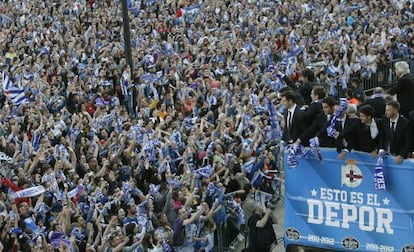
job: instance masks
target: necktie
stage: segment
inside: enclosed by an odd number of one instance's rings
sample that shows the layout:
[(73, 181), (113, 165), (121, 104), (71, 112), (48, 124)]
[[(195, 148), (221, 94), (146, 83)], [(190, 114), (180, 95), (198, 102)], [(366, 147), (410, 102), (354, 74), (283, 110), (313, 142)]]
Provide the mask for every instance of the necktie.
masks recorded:
[(290, 111), (288, 111), (287, 126), (287, 127), (290, 131), (291, 126), (292, 116), (292, 112)]
[(395, 122), (391, 122), (391, 124), (389, 132), (388, 150), (388, 152), (391, 152), (391, 146), (393, 141), (395, 130)]
[(391, 122), (390, 133), (390, 142), (392, 142), (394, 137), (395, 131), (395, 122)]

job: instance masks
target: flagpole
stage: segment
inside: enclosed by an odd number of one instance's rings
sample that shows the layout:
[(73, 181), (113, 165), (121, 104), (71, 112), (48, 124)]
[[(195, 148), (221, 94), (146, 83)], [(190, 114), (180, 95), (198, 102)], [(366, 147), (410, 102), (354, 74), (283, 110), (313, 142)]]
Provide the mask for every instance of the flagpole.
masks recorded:
[[(121, 0), (122, 9), (123, 27), (124, 45), (125, 55), (127, 63), (130, 67), (131, 84), (133, 85), (133, 75), (133, 63), (131, 49), (131, 44), (129, 18), (127, 2), (127, 0)], [(130, 94), (128, 98), (134, 102), (135, 101), (134, 96), (135, 98), (135, 88), (132, 88)], [(130, 115), (134, 113), (134, 111), (129, 111)]]
[(122, 6), (123, 29), (124, 43), (125, 43), (124, 47), (126, 60), (128, 64), (130, 67), (131, 74), (132, 76), (133, 68), (133, 64), (131, 50), (131, 44), (130, 31), (129, 18), (128, 11), (127, 0), (121, 0)]

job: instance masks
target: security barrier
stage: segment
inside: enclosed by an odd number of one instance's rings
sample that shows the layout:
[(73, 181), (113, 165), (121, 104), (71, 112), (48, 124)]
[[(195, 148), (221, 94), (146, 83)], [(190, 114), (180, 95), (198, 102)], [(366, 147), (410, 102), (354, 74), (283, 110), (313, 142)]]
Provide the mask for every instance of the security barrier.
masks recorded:
[[(372, 73), (370, 77), (368, 78), (362, 78), (362, 83), (365, 91), (368, 92), (373, 89), (377, 87), (381, 87), (385, 89), (389, 88), (397, 82), (397, 77), (395, 74), (395, 63), (401, 60), (402, 59), (394, 59), (396, 60), (389, 61), (384, 64), (379, 65), (378, 64), (376, 73)], [(407, 62), (410, 66), (411, 72), (414, 72), (414, 60), (408, 60)]]

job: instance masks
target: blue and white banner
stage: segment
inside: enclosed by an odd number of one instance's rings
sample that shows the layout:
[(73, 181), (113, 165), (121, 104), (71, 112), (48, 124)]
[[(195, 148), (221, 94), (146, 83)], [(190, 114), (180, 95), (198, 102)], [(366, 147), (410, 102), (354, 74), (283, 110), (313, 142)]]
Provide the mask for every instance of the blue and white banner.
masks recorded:
[(3, 91), (5, 95), (10, 101), (12, 104), (17, 106), (21, 104), (26, 102), (25, 92), (23, 88), (19, 85), (17, 86), (13, 84), (8, 75), (4, 72), (2, 74), (3, 84), (2, 82)]
[(41, 194), (46, 191), (44, 187), (42, 186), (34, 186), (36, 187), (31, 187), (26, 189), (15, 192), (11, 192), (13, 198), (27, 198), (36, 196)]
[(4, 163), (2, 162), (9, 163), (14, 163), (14, 162), (13, 158), (8, 156), (6, 153), (2, 152), (0, 152), (0, 163)]
[(184, 14), (184, 19), (186, 23), (193, 24), (195, 21), (197, 17), (198, 16), (203, 14), (201, 12), (202, 6), (201, 4), (197, 4), (199, 5), (190, 6), (186, 8), (185, 7)]
[(266, 208), (266, 202), (267, 202), (271, 199), (273, 195), (272, 194), (261, 191), (256, 191), (254, 196), (255, 200), (259, 202), (263, 207), (264, 208)]
[(68, 192), (68, 194), (67, 194), (70, 199), (71, 199), (77, 196), (81, 193), (83, 189), (83, 185), (81, 184), (79, 185), (75, 188)]
[[(414, 202), (411, 197), (414, 192), (414, 185), (412, 181), (414, 177), (414, 159), (406, 159), (400, 164), (396, 164), (393, 157), (389, 156), (383, 157), (383, 173), (387, 180), (387, 190), (376, 190), (372, 182), (375, 175), (376, 161), (368, 153), (356, 152), (349, 153), (346, 160), (339, 160), (337, 152), (332, 149), (320, 148), (325, 161), (321, 163), (314, 159), (302, 159), (295, 169), (285, 169), (286, 182), (285, 187), (286, 192), (285, 213), (285, 246), (296, 245), (315, 247), (325, 251), (330, 250), (344, 251), (348, 250), (369, 251), (414, 251)], [(287, 154), (285, 154), (285, 166), (287, 166)]]

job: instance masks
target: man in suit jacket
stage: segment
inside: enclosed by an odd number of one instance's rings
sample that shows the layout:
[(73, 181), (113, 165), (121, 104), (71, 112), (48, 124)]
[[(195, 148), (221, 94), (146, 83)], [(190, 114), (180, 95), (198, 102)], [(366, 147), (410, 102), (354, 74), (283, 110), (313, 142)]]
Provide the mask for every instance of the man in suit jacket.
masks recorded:
[[(279, 90), (279, 99), (281, 94), (285, 92), (290, 90), (294, 92), (296, 97), (295, 100), (295, 102), (300, 108), (304, 106), (305, 105), (305, 101), (297, 89), (292, 87), (292, 85), (294, 86), (294, 84), (293, 84), (284, 87)], [(290, 82), (293, 83), (289, 78), (290, 77), (285, 76), (284, 79), (285, 81), (285, 77), (287, 80), (288, 78)]]
[(373, 95), (365, 100), (360, 106), (361, 107), (365, 105), (371, 105), (374, 109), (375, 111), (374, 118), (382, 118), (385, 113), (386, 100), (385, 99), (384, 94), (384, 90), (380, 87), (374, 88)]
[(381, 120), (373, 117), (375, 112), (373, 106), (367, 105), (360, 108), (359, 113), (360, 113), (359, 118), (356, 122), (351, 124), (349, 128), (345, 128), (342, 132), (339, 133), (337, 140), (339, 143), (344, 142), (341, 140), (345, 139), (348, 144), (347, 148), (339, 148), (340, 153), (339, 158), (344, 159), (347, 153), (353, 149), (359, 151), (371, 153), (371, 157), (375, 157), (379, 148), (380, 139), (381, 131)]
[(307, 68), (306, 68), (301, 72), (299, 80), (301, 82), (297, 84), (292, 81), (288, 76), (281, 74), (282, 76), (283, 81), (285, 81), (288, 86), (292, 88), (295, 92), (299, 93), (301, 97), (303, 97), (305, 104), (305, 105), (309, 105), (312, 101), (310, 96), (313, 88), (317, 83), (314, 72), (311, 70)]
[(311, 92), (314, 86), (317, 85), (317, 84), (314, 72), (311, 70), (307, 68), (306, 68), (301, 72), (300, 79), (299, 79), (301, 82), (302, 83), (299, 88), (299, 91), (303, 97), (307, 105), (308, 103), (308, 106), (311, 102)]
[[(410, 137), (413, 138), (414, 136), (414, 110), (409, 113), (409, 125)], [(411, 141), (413, 141), (410, 149), (411, 155), (411, 157), (414, 157), (414, 140)]]
[(396, 163), (401, 163), (404, 158), (407, 158), (412, 146), (412, 140), (410, 136), (411, 132), (409, 129), (409, 123), (408, 119), (404, 117), (399, 114), (400, 104), (396, 101), (389, 101), (386, 106), (385, 116), (382, 121), (382, 129), (383, 133), (381, 137), (380, 147), (396, 157), (395, 158)]
[(311, 96), (312, 102), (304, 109), (303, 114), (303, 121), (305, 125), (311, 125), (316, 117), (320, 114), (322, 113), (322, 100), (325, 98), (326, 94), (325, 90), (320, 86), (314, 86), (311, 92)]
[(290, 90), (284, 92), (280, 95), (281, 99), (281, 103), (285, 106), (284, 117), (284, 129), (282, 139), (287, 143), (293, 143), (299, 138), (303, 131), (302, 112), (295, 102), (296, 96), (294, 92)]
[(410, 111), (414, 110), (414, 75), (410, 74), (410, 69), (408, 63), (404, 61), (400, 61), (395, 63), (395, 71), (397, 78), (398, 76), (398, 81), (396, 85), (391, 88), (388, 93), (392, 95), (397, 94), (397, 99), (400, 104), (400, 114), (401, 114), (408, 118), (408, 115)]
[[(335, 124), (335, 130), (339, 133), (341, 133), (344, 129), (348, 129), (352, 127), (352, 125), (359, 122), (359, 119), (355, 118), (350, 114), (356, 113), (356, 110), (354, 113), (354, 109), (351, 109), (351, 105), (348, 105), (348, 106), (347, 110), (343, 112), (337, 120)], [(347, 140), (343, 138), (336, 138), (335, 144), (339, 153), (343, 150), (348, 150), (353, 145), (351, 144), (355, 142), (355, 136), (353, 135), (348, 135)]]
[(319, 140), (320, 147), (335, 147), (335, 138), (327, 135), (327, 128), (331, 123), (335, 110), (336, 100), (330, 96), (323, 98), (322, 103), (323, 113), (317, 114), (310, 127), (304, 130), (303, 134), (296, 140), (295, 144), (304, 144), (308, 143), (310, 139), (316, 136)]

